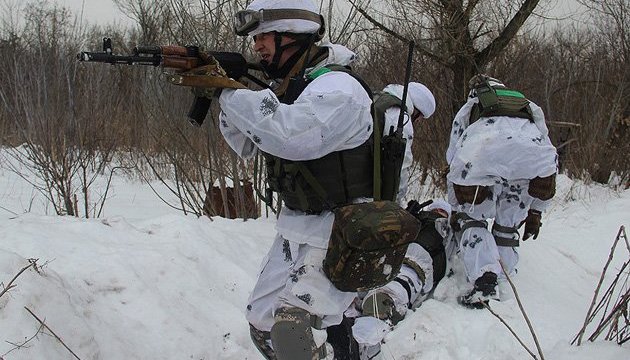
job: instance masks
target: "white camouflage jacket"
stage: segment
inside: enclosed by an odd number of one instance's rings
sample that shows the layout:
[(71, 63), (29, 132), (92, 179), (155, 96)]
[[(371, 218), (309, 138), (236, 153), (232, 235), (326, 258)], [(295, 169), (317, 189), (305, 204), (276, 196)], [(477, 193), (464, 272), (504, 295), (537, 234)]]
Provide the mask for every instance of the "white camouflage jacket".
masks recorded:
[[(370, 112), (371, 100), (365, 90), (358, 81), (346, 73), (332, 71), (319, 76), (311, 82), (291, 105), (282, 104), (271, 90), (267, 89), (258, 91), (246, 90), (224, 90), (220, 97), (220, 129), (227, 142), (236, 153), (245, 158), (253, 157), (258, 149), (281, 158), (296, 161), (318, 159), (332, 152), (355, 148), (367, 141), (372, 132), (372, 118)], [(302, 212), (283, 207), (277, 222), (276, 229), (283, 238), (298, 243), (303, 243), (322, 248), (327, 248), (335, 214), (325, 211), (318, 215), (307, 215)], [(331, 44), (321, 44), (329, 49), (329, 57), (308, 72), (315, 71), (328, 64), (348, 65), (357, 57), (354, 53), (341, 45)]]
[[(530, 101), (530, 107), (533, 113), (534, 123), (527, 119), (502, 116), (484, 117), (469, 125), (470, 113), (473, 105), (478, 102), (478, 97), (469, 99), (465, 105), (458, 111), (453, 122), (449, 146), (446, 155), (450, 170), (447, 176), (449, 182), (461, 185), (481, 185), (486, 186), (493, 185), (497, 178), (503, 178), (508, 180), (529, 179), (549, 176), (557, 172), (557, 153), (549, 138), (542, 108)], [(546, 206), (541, 201), (535, 201), (532, 207), (543, 211)]]

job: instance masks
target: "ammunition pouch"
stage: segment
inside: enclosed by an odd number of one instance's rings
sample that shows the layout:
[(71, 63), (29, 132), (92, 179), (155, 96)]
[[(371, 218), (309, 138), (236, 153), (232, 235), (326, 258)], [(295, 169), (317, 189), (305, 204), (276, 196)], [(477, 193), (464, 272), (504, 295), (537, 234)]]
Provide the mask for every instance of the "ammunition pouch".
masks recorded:
[(548, 200), (552, 198), (555, 194), (556, 188), (556, 174), (549, 175), (551, 176), (540, 178), (542, 177), (537, 177), (529, 181), (529, 186), (528, 191), (529, 195), (535, 198), (542, 200)]
[(324, 210), (331, 210), (336, 207), (348, 204), (355, 198), (364, 197), (371, 197), (373, 188), (371, 148), (370, 144), (367, 142), (357, 148), (335, 152), (318, 159), (305, 161), (292, 161), (276, 157), (269, 154), (264, 154), (267, 172), (267, 181), (270, 189), (279, 193), (288, 208), (311, 214), (317, 214)]
[(334, 210), (335, 218), (327, 252), (322, 268), (335, 287), (342, 291), (349, 292), (363, 291), (382, 286), (394, 279), (400, 270), (408, 245), (416, 239), (422, 225), (414, 216), (391, 201), (377, 201), (373, 202), (348, 205)]
[(453, 189), (457, 200), (459, 204), (473, 204), (477, 205), (482, 203), (483, 201), (492, 197), (492, 192), (489, 186), (468, 186), (453, 184)]

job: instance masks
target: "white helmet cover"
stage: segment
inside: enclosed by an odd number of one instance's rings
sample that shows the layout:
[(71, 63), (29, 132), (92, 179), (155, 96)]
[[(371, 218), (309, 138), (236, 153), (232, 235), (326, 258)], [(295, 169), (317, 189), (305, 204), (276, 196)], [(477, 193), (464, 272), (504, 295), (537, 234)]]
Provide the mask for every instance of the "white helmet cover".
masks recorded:
[[(302, 34), (310, 34), (318, 32), (321, 26), (320, 23), (311, 20), (299, 19), (283, 19), (267, 21), (263, 20), (259, 22), (258, 26), (248, 32), (248, 36), (254, 36), (261, 33), (272, 32), (284, 32)], [(304, 10), (319, 16), (319, 8), (310, 0), (255, 0), (247, 7), (246, 11), (262, 11), (264, 15), (264, 10)]]
[[(388, 84), (383, 90), (383, 91), (392, 95), (393, 95), (399, 99), (402, 99), (404, 88), (402, 85), (396, 84)], [(405, 104), (406, 110), (410, 115), (413, 111), (413, 103), (411, 100), (410, 96), (407, 96)]]
[(421, 112), (424, 118), (428, 118), (434, 113), (436, 106), (435, 98), (430, 90), (424, 85), (420, 83), (414, 82), (410, 82), (408, 90), (408, 96), (411, 100), (414, 108)]
[[(410, 82), (407, 94), (406, 104), (407, 111), (411, 114), (414, 108), (421, 112), (424, 118), (428, 118), (434, 113), (436, 105), (434, 97), (430, 90), (423, 84), (415, 82)], [(404, 86), (397, 84), (391, 84), (385, 87), (383, 91), (391, 94), (401, 99), (403, 94)]]

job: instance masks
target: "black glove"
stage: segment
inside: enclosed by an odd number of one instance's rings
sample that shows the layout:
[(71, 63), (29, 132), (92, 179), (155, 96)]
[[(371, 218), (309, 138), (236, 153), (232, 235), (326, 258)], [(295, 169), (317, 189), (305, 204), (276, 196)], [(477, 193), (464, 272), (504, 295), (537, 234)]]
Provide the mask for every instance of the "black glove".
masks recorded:
[(526, 218), (521, 224), (521, 225), (525, 224), (524, 232), (523, 236), (523, 240), (526, 240), (533, 236), (533, 239), (537, 239), (540, 229), (542, 225), (541, 219), (542, 215), (541, 211), (530, 209)]

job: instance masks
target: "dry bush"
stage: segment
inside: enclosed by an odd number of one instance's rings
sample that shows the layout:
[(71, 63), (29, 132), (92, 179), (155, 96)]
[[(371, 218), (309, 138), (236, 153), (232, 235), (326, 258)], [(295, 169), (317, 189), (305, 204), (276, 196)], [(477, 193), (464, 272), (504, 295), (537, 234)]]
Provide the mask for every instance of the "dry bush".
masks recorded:
[[(88, 197), (94, 174), (106, 171), (114, 158), (119, 165), (135, 167), (128, 176), (145, 179), (162, 179), (181, 200), (173, 206), (200, 216), (208, 188), (218, 184), (224, 195), (226, 186), (253, 179), (253, 163), (239, 159), (225, 144), (216, 124), (216, 105), (201, 128), (193, 127), (184, 119), (193, 97), (189, 90), (167, 85), (159, 69), (77, 63), (73, 56), (80, 50), (100, 50), (103, 35), (113, 38), (115, 53), (130, 53), (135, 45), (160, 44), (196, 44), (211, 50), (239, 51), (252, 60), (251, 40), (234, 36), (231, 23), (232, 14), (246, 6), (247, 1), (180, 0), (161, 2), (150, 0), (116, 0), (118, 4), (136, 19), (137, 26), (131, 29), (78, 27), (66, 9), (39, 4), (26, 12), (29, 26), (21, 27), (3, 17), (0, 32), (0, 144), (13, 147), (25, 143), (29, 152), (21, 160), (39, 163), (36, 173), (46, 185), (41, 189), (63, 214), (93, 213), (97, 200)], [(629, 186), (630, 78), (627, 32), (628, 6), (623, 0), (589, 1), (595, 21), (591, 27), (547, 33), (539, 32), (513, 33), (508, 21), (515, 18), (517, 6), (535, 6), (536, 0), (508, 3), (492, 0), (469, 2), (469, 8), (460, 8), (457, 2), (408, 1), (376, 2), (361, 0), (352, 7), (343, 2), (322, 2), (331, 40), (355, 49), (361, 56), (355, 70), (377, 91), (390, 83), (403, 83), (407, 44), (400, 37), (415, 39), (417, 46), (411, 79), (426, 84), (436, 96), (437, 108), (433, 116), (415, 127), (413, 178), (424, 183), (430, 180), (443, 187), (445, 157), (452, 119), (468, 93), (465, 84), (472, 72), (485, 71), (524, 93), (543, 108), (548, 120), (553, 143), (561, 149), (561, 166), (566, 173), (606, 183), (615, 174), (620, 185)], [(396, 35), (381, 30), (359, 13), (359, 8), (364, 10)], [(78, 210), (73, 195), (81, 196), (82, 210)], [(557, 127), (557, 123), (576, 123), (580, 127)], [(527, 17), (515, 19), (518, 26)]]

